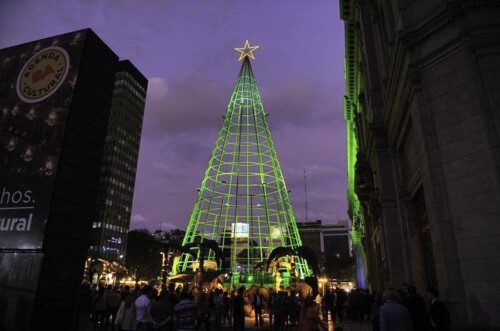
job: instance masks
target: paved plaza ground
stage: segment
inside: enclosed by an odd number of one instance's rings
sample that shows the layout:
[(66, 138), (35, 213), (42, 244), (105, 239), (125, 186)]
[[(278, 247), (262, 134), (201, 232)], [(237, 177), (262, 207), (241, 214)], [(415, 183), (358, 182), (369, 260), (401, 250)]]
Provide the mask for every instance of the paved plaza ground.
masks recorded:
[[(370, 321), (344, 321), (341, 325), (343, 331), (370, 331), (372, 330)], [(250, 317), (246, 317), (245, 326), (245, 331), (251, 331), (270, 330), (269, 322), (267, 318), (264, 318), (264, 327), (255, 327), (254, 318)], [(286, 325), (281, 331), (294, 331), (298, 328), (295, 326)], [(333, 321), (329, 321), (328, 326), (328, 331), (334, 331), (334, 326), (332, 322)], [(223, 326), (223, 331), (230, 331), (233, 329), (228, 326)], [(338, 323), (335, 325), (340, 326), (340, 324)], [(201, 331), (204, 329), (199, 329)]]
[[(372, 330), (370, 321), (354, 321), (346, 320), (341, 325), (343, 331), (370, 331)], [(266, 318), (264, 318), (264, 323), (263, 327), (254, 327), (254, 317), (246, 317), (245, 324), (245, 331), (261, 331), (270, 330), (269, 320)], [(104, 328), (98, 328), (100, 327), (94, 328), (93, 324), (84, 322), (80, 324), (79, 331), (96, 330), (104, 330)], [(279, 331), (296, 331), (298, 327), (290, 325), (286, 325)], [(222, 331), (232, 331), (232, 327), (227, 325), (222, 326)], [(333, 323), (329, 320), (328, 327), (328, 331), (334, 331), (334, 327)], [(203, 325), (199, 329), (199, 331), (207, 331)], [(115, 329), (110, 329), (105, 331), (111, 331)], [(341, 324), (337, 323), (336, 325), (338, 326)]]

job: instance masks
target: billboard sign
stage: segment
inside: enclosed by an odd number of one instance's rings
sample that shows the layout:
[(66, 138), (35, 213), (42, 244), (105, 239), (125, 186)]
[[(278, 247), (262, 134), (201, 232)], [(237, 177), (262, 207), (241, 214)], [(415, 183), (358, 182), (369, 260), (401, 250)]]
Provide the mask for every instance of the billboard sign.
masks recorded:
[(59, 162), (69, 110), (71, 105), (85, 34), (84, 30), (0, 50), (0, 241), (0, 249), (41, 249), (45, 228), (49, 214), (57, 170)]
[(29, 103), (34, 103), (39, 102), (51, 96), (59, 88), (66, 78), (69, 68), (70, 61), (68, 53), (62, 47), (48, 47), (43, 49), (34, 55), (25, 63), (18, 76), (16, 87), (18, 97), (23, 101)]
[(249, 226), (247, 225), (249, 224), (236, 222), (237, 223), (232, 223), (232, 237), (235, 238), (248, 238), (249, 234)]

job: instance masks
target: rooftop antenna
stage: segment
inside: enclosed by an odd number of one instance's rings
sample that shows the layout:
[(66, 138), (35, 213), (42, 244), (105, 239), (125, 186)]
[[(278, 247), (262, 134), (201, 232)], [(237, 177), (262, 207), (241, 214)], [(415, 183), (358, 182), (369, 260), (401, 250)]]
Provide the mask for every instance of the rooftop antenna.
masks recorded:
[(304, 169), (304, 182), (305, 200), (305, 220), (307, 223), (308, 219), (308, 207), (307, 190), (307, 185), (306, 170)]

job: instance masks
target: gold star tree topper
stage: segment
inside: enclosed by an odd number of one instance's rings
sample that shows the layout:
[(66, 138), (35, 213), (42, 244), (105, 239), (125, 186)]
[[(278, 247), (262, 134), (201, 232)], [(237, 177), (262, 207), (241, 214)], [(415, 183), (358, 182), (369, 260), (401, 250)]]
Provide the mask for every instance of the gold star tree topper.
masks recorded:
[(252, 59), (255, 59), (253, 52), (259, 48), (261, 46), (251, 46), (250, 47), (248, 39), (247, 41), (246, 39), (244, 47), (240, 48), (235, 48), (236, 51), (240, 52), (239, 58), (238, 61), (240, 61), (244, 59), (246, 57), (248, 57)]

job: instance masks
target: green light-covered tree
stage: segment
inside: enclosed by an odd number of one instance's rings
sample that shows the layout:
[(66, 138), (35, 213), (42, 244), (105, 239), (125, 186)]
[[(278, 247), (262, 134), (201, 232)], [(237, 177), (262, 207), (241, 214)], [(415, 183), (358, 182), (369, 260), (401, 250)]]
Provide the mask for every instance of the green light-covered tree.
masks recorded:
[[(223, 255), (229, 260), (229, 273), (236, 274), (243, 270), (251, 275), (262, 268), (262, 263), (275, 247), (289, 247), (294, 249), (302, 245), (289, 196), (289, 191), (285, 182), (267, 120), (268, 114), (265, 112), (249, 58), (254, 58), (253, 53), (259, 46), (250, 46), (247, 40), (244, 47), (237, 49), (243, 62), (220, 128), (204, 177), (198, 189), (198, 193), (182, 245), (212, 240), (218, 243)], [(192, 270), (200, 264), (189, 254), (182, 254), (176, 267), (176, 272), (180, 273)], [(300, 279), (312, 273), (306, 261), (299, 257), (295, 262), (295, 268)], [(215, 261), (215, 253), (210, 251), (205, 260)], [(222, 270), (222, 266), (219, 261), (218, 269)]]

